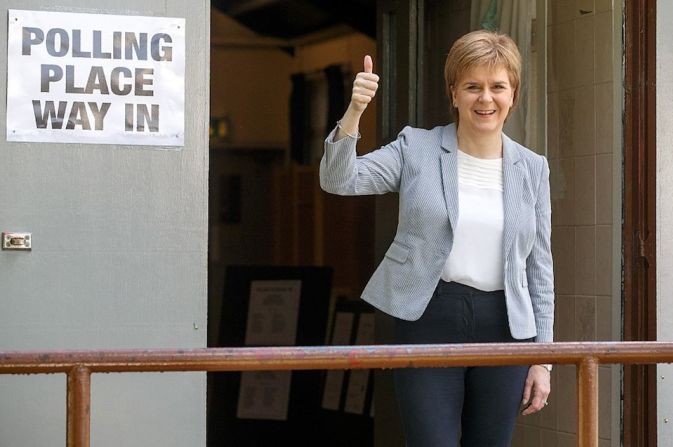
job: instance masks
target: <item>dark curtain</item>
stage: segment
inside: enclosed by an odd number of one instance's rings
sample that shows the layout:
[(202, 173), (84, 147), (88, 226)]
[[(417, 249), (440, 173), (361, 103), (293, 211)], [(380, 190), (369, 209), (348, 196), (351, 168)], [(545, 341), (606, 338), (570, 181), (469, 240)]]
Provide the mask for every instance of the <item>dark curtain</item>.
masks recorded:
[(347, 73), (345, 73), (341, 66), (336, 65), (332, 65), (325, 68), (324, 72), (327, 79), (328, 87), (328, 108), (326, 128), (330, 130), (335, 126), (336, 121), (341, 118), (347, 106), (347, 93), (350, 77), (346, 77)]
[(291, 75), (292, 89), (290, 100), (290, 131), (291, 159), (300, 164), (304, 164), (308, 163), (309, 154), (305, 146), (308, 123), (308, 99), (309, 99), (306, 79), (305, 75), (300, 73)]
[(291, 159), (295, 162), (303, 165), (318, 162), (322, 155), (322, 143), (327, 135), (334, 127), (337, 121), (342, 117), (350, 98), (351, 81), (349, 72), (338, 65), (327, 66), (320, 74), (313, 73), (310, 77), (303, 73), (291, 75), (292, 89), (290, 100), (290, 127)]

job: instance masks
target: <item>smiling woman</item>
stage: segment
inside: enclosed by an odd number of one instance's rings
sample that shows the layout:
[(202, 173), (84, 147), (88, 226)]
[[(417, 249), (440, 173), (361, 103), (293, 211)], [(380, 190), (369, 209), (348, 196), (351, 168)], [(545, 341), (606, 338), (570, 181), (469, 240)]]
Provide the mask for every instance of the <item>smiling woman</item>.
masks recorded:
[[(514, 101), (515, 88), (512, 87), (507, 70), (501, 66), (490, 67), (486, 65), (478, 65), (463, 74), (456, 84), (450, 86), (450, 91), (458, 123), (458, 138), (462, 143), (459, 149), (480, 158), (501, 158), (501, 146), (497, 140)], [(496, 138), (496, 144), (488, 146), (467, 143), (489, 134)]]
[[(406, 126), (396, 140), (359, 158), (356, 151), (360, 118), (375, 95), (380, 77), (373, 72), (373, 60), (365, 55), (363, 71), (356, 76), (349, 108), (326, 139), (320, 174), (321, 186), (328, 192), (343, 195), (399, 193), (399, 221), (394, 241), (361, 295), (363, 299), (392, 317), (396, 343), (405, 344), (538, 341), (553, 341), (554, 287), (550, 242), (551, 212), (549, 189), (549, 170), (546, 159), (511, 140), (501, 130), (518, 98), (522, 61), (515, 43), (508, 36), (490, 31), (475, 31), (458, 39), (449, 52), (444, 70), (446, 93), (458, 122), (428, 130)], [(433, 369), (429, 368), (401, 369), (394, 371), (396, 393), (408, 446), (509, 446), (517, 414), (529, 415), (545, 408), (550, 390), (550, 365), (517, 366)]]

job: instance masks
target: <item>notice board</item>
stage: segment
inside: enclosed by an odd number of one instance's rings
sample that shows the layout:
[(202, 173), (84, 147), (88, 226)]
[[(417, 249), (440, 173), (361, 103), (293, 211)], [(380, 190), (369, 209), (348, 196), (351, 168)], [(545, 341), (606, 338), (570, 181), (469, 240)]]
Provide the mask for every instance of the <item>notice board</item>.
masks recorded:
[[(217, 347), (265, 346), (313, 346), (325, 344), (332, 276), (332, 268), (323, 267), (228, 266), (226, 272), (219, 335)], [(322, 413), (320, 409), (323, 384), (323, 371), (263, 371), (259, 372), (210, 373), (208, 446), (235, 445), (239, 447), (293, 444), (298, 445), (309, 445), (321, 436)]]

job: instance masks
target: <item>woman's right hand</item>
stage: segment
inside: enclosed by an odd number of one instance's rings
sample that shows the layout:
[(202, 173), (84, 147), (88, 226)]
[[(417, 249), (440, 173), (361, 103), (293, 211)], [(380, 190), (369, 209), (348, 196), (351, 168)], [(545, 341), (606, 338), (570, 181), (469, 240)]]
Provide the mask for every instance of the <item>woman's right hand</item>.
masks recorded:
[(378, 86), (379, 76), (373, 72), (373, 63), (372, 59), (368, 54), (364, 58), (364, 71), (357, 74), (353, 86), (351, 101), (351, 107), (357, 112), (362, 113), (375, 96)]
[(367, 54), (364, 58), (364, 71), (357, 74), (353, 84), (353, 89), (350, 103), (342, 118), (338, 123), (338, 127), (334, 139), (335, 142), (349, 135), (352, 138), (359, 138), (359, 134), (358, 130), (360, 118), (362, 114), (375, 95), (378, 85), (379, 76), (372, 72), (373, 68), (372, 58)]

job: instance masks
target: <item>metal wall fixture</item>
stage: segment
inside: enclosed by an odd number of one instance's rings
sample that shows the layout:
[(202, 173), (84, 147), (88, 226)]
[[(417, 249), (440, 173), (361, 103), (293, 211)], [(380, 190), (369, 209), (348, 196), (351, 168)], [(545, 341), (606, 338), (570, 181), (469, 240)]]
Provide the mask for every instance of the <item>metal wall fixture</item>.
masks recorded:
[(32, 249), (32, 233), (20, 233), (2, 232), (2, 250), (9, 250), (28, 251)]

